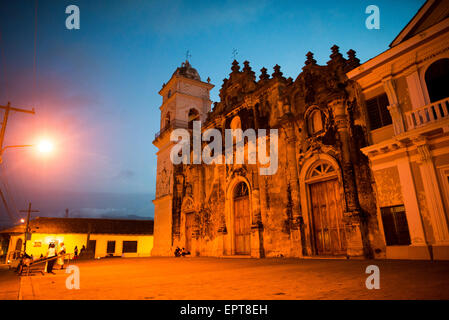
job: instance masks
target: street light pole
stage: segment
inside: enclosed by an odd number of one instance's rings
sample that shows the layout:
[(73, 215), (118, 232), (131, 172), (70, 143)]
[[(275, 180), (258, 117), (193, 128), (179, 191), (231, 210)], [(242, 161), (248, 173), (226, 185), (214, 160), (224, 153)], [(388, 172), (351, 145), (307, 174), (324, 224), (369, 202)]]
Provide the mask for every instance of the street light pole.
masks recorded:
[(6, 128), (10, 111), (20, 112), (25, 113), (35, 114), (34, 108), (31, 110), (22, 109), (13, 107), (12, 108), (10, 102), (7, 102), (9, 103), (5, 106), (0, 105), (0, 109), (4, 109), (5, 111), (3, 116), (2, 125), (0, 133), (0, 164), (2, 160), (2, 155), (4, 151), (7, 147), (3, 148), (4, 139), (6, 131)]
[[(10, 111), (20, 112), (25, 113), (35, 114), (35, 112), (34, 107), (32, 110), (28, 110), (12, 107), (11, 106), (10, 102), (8, 102), (6, 106), (0, 105), (0, 109), (5, 109), (4, 113), (0, 133), (0, 164), (2, 163), (3, 155), (4, 151), (8, 148), (29, 146), (30, 145), (12, 146), (3, 147), (4, 139), (6, 131), (6, 128)], [(13, 221), (14, 217), (10, 210), (3, 193), (1, 189), (0, 190), (0, 197), (3, 203), (8, 214)]]
[(0, 149), (3, 148), (3, 143), (6, 130), (6, 127), (10, 111), (21, 112), (26, 113), (35, 114), (35, 112), (34, 108), (31, 110), (22, 109), (13, 107), (12, 108), (10, 102), (7, 102), (9, 103), (5, 106), (0, 105), (0, 109), (4, 109), (5, 110), (3, 118), (2, 125), (0, 133)]
[(29, 204), (29, 205), (27, 210), (20, 210), (20, 212), (24, 212), (27, 213), (27, 217), (25, 231), (24, 251), (26, 254), (26, 246), (28, 234), (30, 230), (29, 226), (31, 214), (33, 212), (41, 212), (38, 210), (32, 210), (31, 207), (32, 205), (30, 201)]

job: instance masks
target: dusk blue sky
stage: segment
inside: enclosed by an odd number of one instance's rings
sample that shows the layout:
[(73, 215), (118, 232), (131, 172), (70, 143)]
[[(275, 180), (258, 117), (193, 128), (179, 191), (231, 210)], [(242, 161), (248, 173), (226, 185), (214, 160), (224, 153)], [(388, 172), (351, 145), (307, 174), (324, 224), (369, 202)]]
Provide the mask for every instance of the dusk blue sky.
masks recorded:
[[(6, 151), (0, 170), (2, 178), (7, 180), (7, 195), (12, 207), (24, 208), (30, 199), (43, 210), (42, 215), (61, 214), (67, 206), (84, 214), (112, 211), (121, 214), (151, 216), (153, 195), (155, 191), (156, 149), (152, 144), (154, 135), (159, 129), (159, 108), (161, 101), (158, 91), (185, 59), (187, 49), (191, 55), (190, 61), (204, 81), (208, 76), (216, 86), (211, 93), (211, 101), (217, 101), (222, 80), (229, 75), (234, 48), (238, 51), (237, 60), (241, 63), (248, 59), (257, 76), (264, 65), (271, 74), (273, 65), (279, 64), (285, 76), (296, 78), (304, 64), (306, 52), (312, 51), (320, 65), (329, 61), (330, 46), (337, 44), (344, 55), (351, 48), (363, 62), (386, 50), (389, 44), (423, 4), (425, 0), (379, 1), (272, 1), (268, 0), (246, 1), (144, 1), (140, 0), (38, 1), (37, 20), (36, 82), (33, 69), (35, 20), (35, 1), (29, 0), (1, 1), (0, 8), (0, 105), (10, 101), (15, 106), (36, 109), (36, 115), (14, 114), (9, 119), (5, 145), (34, 143), (36, 139), (44, 136), (56, 141), (56, 152), (44, 159), (31, 149), (13, 149)], [(81, 30), (67, 30), (65, 7), (71, 4), (79, 5), (81, 15)], [(365, 8), (372, 3), (380, 8), (380, 30), (367, 30)]]

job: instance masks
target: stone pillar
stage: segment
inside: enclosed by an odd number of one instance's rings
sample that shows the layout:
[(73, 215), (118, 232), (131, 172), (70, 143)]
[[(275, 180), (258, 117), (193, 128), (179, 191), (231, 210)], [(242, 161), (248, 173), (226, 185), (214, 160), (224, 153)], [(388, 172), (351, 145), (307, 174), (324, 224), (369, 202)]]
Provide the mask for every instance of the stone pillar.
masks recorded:
[(409, 93), (412, 106), (413, 109), (417, 109), (426, 105), (426, 99), (425, 99), (419, 76), (417, 64), (410, 68), (409, 72), (406, 76), (406, 79), (408, 87), (408, 91)]
[(254, 166), (251, 172), (252, 176), (252, 190), (251, 195), (252, 217), (253, 217), (251, 227), (251, 257), (262, 258), (264, 257), (263, 234), (262, 232), (263, 228), (261, 217), (260, 204), (260, 192), (258, 178), (258, 166)]
[(292, 208), (292, 218), (290, 232), (290, 239), (291, 243), (290, 254), (293, 257), (302, 257), (303, 255), (301, 236), (301, 223), (302, 219), (300, 207), (299, 179), (297, 170), (296, 147), (296, 143), (295, 126), (293, 116), (290, 112), (283, 116), (284, 130), (286, 136), (286, 140), (288, 177), (288, 182), (291, 188)]
[(397, 135), (405, 131), (405, 128), (402, 114), (397, 97), (394, 82), (391, 76), (387, 77), (382, 80), (385, 91), (388, 97), (389, 103), (388, 109), (392, 118), (394, 130), (395, 134)]
[(406, 158), (398, 160), (397, 165), (402, 191), (404, 204), (409, 230), (411, 240), (411, 244), (409, 251), (410, 258), (425, 259), (431, 259), (429, 248), (426, 239), (421, 215), (420, 213), (417, 194), (408, 156)]
[(346, 225), (347, 239), (347, 256), (361, 256), (365, 255), (365, 251), (363, 243), (361, 223), (360, 210), (357, 195), (353, 165), (351, 161), (349, 128), (348, 117), (346, 113), (345, 103), (343, 99), (336, 99), (330, 103), (330, 107), (333, 109), (341, 146), (342, 171), (343, 177), (344, 190), (346, 201), (346, 209), (344, 213), (344, 221)]
[(433, 253), (434, 259), (449, 259), (449, 233), (448, 224), (443, 205), (443, 202), (434, 165), (432, 158), (430, 149), (426, 139), (423, 136), (414, 140), (414, 142), (417, 147), (420, 157), (419, 166), (423, 182), (426, 201), (429, 208), (429, 211), (435, 242), (433, 249)]

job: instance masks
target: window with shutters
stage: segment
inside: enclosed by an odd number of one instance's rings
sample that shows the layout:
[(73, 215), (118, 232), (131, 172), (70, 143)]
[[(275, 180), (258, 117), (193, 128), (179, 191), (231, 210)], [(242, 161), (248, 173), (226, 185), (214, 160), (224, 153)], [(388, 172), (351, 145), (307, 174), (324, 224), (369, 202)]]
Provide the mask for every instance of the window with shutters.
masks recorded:
[(386, 244), (389, 246), (398, 245), (410, 245), (411, 243), (408, 225), (404, 205), (399, 206), (385, 207), (381, 208), (382, 221), (386, 240)]
[(370, 124), (370, 129), (372, 130), (376, 129), (392, 124), (392, 119), (387, 107), (388, 107), (389, 103), (388, 98), (386, 94), (382, 94), (366, 101), (367, 112)]

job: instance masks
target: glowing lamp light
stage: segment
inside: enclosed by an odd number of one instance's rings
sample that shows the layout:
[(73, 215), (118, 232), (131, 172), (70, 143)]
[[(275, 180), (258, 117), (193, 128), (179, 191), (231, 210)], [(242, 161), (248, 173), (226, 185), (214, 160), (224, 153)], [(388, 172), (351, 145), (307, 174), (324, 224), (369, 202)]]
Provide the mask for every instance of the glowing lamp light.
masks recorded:
[(50, 141), (46, 140), (42, 140), (38, 145), (38, 150), (42, 153), (51, 153), (49, 152), (53, 151), (53, 145)]
[(25, 223), (25, 219), (21, 218), (23, 219), (20, 219), (21, 224), (22, 223)]

